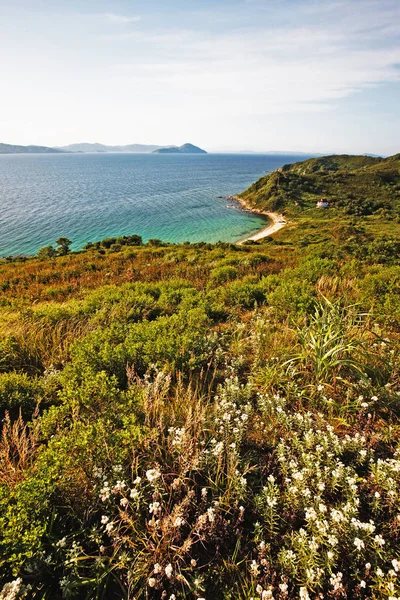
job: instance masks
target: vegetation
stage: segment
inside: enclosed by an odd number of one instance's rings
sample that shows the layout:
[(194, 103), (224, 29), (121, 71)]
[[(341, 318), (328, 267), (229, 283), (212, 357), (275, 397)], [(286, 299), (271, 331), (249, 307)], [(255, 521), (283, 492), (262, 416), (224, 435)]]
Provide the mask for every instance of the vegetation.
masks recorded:
[(287, 165), (261, 179), (240, 196), (255, 207), (273, 210), (296, 210), (297, 214), (303, 209), (312, 208), (322, 196), (346, 214), (357, 216), (373, 215), (378, 213), (382, 216), (394, 218), (398, 221), (400, 216), (400, 154), (385, 159), (362, 156), (331, 156), (308, 160), (292, 165)]
[[(156, 599), (256, 600), (302, 598), (394, 599), (400, 597), (400, 369), (400, 234), (394, 220), (397, 196), (387, 193), (388, 213), (351, 214), (338, 202), (325, 212), (312, 207), (314, 200), (301, 194), (301, 207), (284, 204), (290, 224), (271, 239), (251, 244), (165, 244), (155, 239), (144, 245), (138, 235), (89, 244), (85, 250), (0, 262), (0, 414), (2, 421), (0, 468), (0, 598)], [(319, 173), (316, 162), (307, 161), (283, 171), (310, 168), (319, 185), (325, 185), (327, 175)], [(260, 182), (245, 194), (247, 202), (260, 205)], [(358, 159), (367, 176), (380, 162), (364, 157)]]

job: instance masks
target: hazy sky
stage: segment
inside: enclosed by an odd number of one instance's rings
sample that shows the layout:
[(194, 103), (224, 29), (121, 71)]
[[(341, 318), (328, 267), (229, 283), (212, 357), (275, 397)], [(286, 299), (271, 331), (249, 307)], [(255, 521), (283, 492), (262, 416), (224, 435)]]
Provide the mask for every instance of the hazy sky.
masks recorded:
[(87, 141), (111, 144), (146, 143), (166, 144), (191, 142), (211, 150), (289, 150), (349, 152), (393, 154), (400, 151), (400, 0), (12, 0), (0, 0), (0, 141), (8, 143), (53, 145)]

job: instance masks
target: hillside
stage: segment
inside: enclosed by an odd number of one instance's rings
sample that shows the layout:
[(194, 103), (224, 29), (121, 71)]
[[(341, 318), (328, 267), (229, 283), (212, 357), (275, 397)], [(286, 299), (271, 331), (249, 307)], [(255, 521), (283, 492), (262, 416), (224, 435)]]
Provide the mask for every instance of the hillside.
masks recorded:
[(192, 144), (187, 143), (179, 147), (174, 146), (161, 148), (154, 151), (154, 153), (161, 154), (206, 154), (206, 151)]
[(20, 154), (27, 153), (32, 154), (55, 153), (60, 153), (64, 150), (48, 147), (31, 145), (27, 146), (15, 145), (0, 143), (0, 154)]
[[(345, 213), (345, 208), (315, 209), (310, 191), (298, 190), (303, 206), (291, 206), (296, 190), (288, 186), (284, 198), (291, 220), (286, 228), (257, 244), (168, 244), (154, 238), (145, 244), (137, 234), (90, 243), (80, 252), (69, 252), (69, 239), (60, 238), (57, 247), (45, 247), (33, 258), (0, 260), (0, 597), (5, 599), (150, 600), (307, 600), (326, 599), (383, 600), (400, 597), (400, 230), (392, 215), (392, 184), (383, 179), (388, 211), (358, 216)], [(283, 169), (293, 180), (325, 187), (335, 174), (366, 186), (396, 172), (399, 157), (369, 162), (339, 157), (315, 163), (308, 161)], [(283, 194), (280, 180), (273, 173), (245, 194), (265, 207), (270, 197), (255, 194), (273, 180)]]
[(268, 210), (290, 211), (298, 208), (312, 208), (322, 196), (345, 214), (357, 216), (373, 215), (380, 211), (384, 211), (394, 217), (400, 214), (400, 154), (385, 159), (362, 156), (350, 156), (344, 155), (315, 158), (284, 167), (260, 179), (239, 196), (251, 206)]

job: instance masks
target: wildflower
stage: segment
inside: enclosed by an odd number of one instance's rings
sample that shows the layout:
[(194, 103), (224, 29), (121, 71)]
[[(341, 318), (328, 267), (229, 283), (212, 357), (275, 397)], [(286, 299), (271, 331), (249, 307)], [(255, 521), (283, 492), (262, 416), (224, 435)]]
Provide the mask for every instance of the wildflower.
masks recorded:
[(208, 519), (212, 524), (215, 520), (215, 510), (211, 507), (207, 509), (207, 513)]
[(162, 567), (157, 563), (156, 563), (153, 570), (154, 574), (158, 574), (161, 573), (162, 569)]
[(56, 544), (57, 547), (64, 548), (66, 545), (66, 537), (63, 537), (63, 538), (59, 540)]
[(177, 528), (181, 527), (184, 523), (184, 519), (182, 517), (178, 516), (175, 520), (174, 523), (174, 527), (178, 527)]
[(169, 599), (170, 600), (176, 600), (176, 598), (175, 594), (172, 594)]
[(107, 481), (104, 481), (104, 483), (103, 487), (100, 491), (100, 497), (103, 502), (107, 501), (110, 497), (111, 491), (111, 489), (108, 484)]
[(149, 511), (150, 513), (155, 515), (156, 516), (161, 512), (160, 503), (158, 502), (154, 502), (149, 505)]
[(105, 528), (107, 533), (110, 533), (112, 530), (114, 526), (113, 523), (108, 523)]
[(263, 589), (261, 585), (259, 583), (256, 588), (256, 592), (261, 595), (263, 591)]
[(382, 547), (385, 543), (385, 542), (384, 538), (380, 535), (376, 535), (374, 539), (375, 543), (380, 546)]
[(104, 554), (106, 549), (104, 545), (101, 545), (99, 549), (100, 553), (103, 554)]
[(314, 551), (318, 550), (319, 546), (319, 544), (315, 541), (314, 537), (309, 543), (309, 546), (312, 551)]
[(103, 524), (107, 524), (109, 521), (109, 517), (104, 515), (101, 518), (101, 523)]
[(136, 476), (136, 478), (133, 483), (135, 484), (133, 485), (139, 485), (142, 480), (142, 478), (138, 476), (137, 478)]
[(342, 588), (342, 582), (341, 584), (342, 578), (343, 576), (341, 572), (338, 572), (336, 575), (332, 573), (332, 575), (330, 578), (330, 583), (334, 589), (335, 590)]
[(118, 480), (111, 490), (114, 495), (119, 493), (121, 492), (127, 487), (125, 482), (120, 480)]
[(191, 559), (191, 565), (193, 568), (197, 566), (197, 561), (195, 559)]
[(154, 588), (156, 584), (156, 579), (152, 577), (151, 576), (148, 580), (148, 583), (149, 587)]
[(380, 498), (380, 494), (377, 490), (374, 495), (375, 497), (375, 498), (379, 499)]
[(165, 569), (165, 573), (168, 579), (171, 579), (173, 572), (173, 568), (171, 564), (168, 564), (166, 568)]
[(252, 562), (250, 566), (250, 570), (251, 570), (253, 576), (258, 576), (259, 574), (259, 566), (255, 560), (252, 560)]
[(285, 583), (281, 583), (280, 585), (279, 583), (279, 588), (282, 593), (285, 594), (286, 594), (288, 589), (288, 585)]
[(26, 597), (24, 591), (27, 591), (31, 589), (31, 585), (26, 587), (22, 585), (22, 578), (18, 578), (13, 581), (5, 584), (0, 593), (0, 600), (15, 600), (18, 598)]
[(273, 595), (271, 590), (264, 590), (262, 593), (262, 600), (273, 600)]
[(207, 488), (202, 488), (201, 493), (201, 495), (203, 499), (207, 497)]
[(400, 568), (400, 561), (396, 559), (393, 559), (391, 563), (396, 573), (399, 572)]
[(146, 471), (146, 476), (149, 482), (151, 483), (157, 480), (161, 475), (160, 471), (156, 469), (151, 469)]
[(139, 498), (139, 493), (137, 489), (132, 489), (130, 492), (130, 497), (135, 500)]
[(360, 583), (360, 587), (362, 588), (366, 588), (366, 583), (363, 579)]
[(218, 442), (215, 446), (212, 452), (214, 456), (217, 456), (221, 454), (223, 450), (223, 442)]
[(359, 552), (361, 549), (365, 548), (365, 544), (364, 543), (361, 539), (357, 538), (354, 539), (354, 544)]
[(310, 600), (310, 595), (309, 597), (308, 591), (306, 587), (300, 587), (299, 596), (300, 599), (303, 600)]
[(120, 505), (124, 508), (126, 508), (129, 504), (129, 502), (127, 498), (121, 498), (120, 503)]

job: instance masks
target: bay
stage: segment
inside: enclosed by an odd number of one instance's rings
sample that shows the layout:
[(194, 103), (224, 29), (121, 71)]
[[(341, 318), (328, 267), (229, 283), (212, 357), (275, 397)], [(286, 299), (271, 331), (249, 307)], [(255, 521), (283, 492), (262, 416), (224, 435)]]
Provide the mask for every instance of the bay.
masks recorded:
[(263, 226), (264, 219), (244, 211), (226, 200), (227, 196), (239, 193), (260, 177), (284, 164), (306, 159), (295, 155), (217, 154), (194, 155), (120, 154), (56, 154), (52, 155), (0, 155), (0, 256), (36, 253), (40, 247), (54, 243), (61, 235), (72, 239), (72, 249), (79, 249), (87, 242), (137, 233), (145, 239), (158, 238), (168, 242), (199, 241), (211, 242), (224, 241), (234, 242), (252, 234)]

